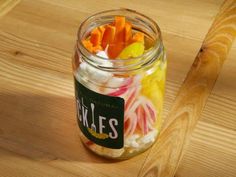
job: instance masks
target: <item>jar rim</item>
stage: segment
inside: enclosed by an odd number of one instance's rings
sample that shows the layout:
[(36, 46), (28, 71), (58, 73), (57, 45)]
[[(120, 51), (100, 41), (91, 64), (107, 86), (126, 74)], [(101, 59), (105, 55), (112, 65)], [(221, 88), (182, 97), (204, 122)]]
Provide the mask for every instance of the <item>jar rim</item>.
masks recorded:
[[(93, 60), (89, 62), (94, 62), (94, 59), (98, 61), (103, 62), (108, 60), (107, 58), (94, 54), (91, 52), (85, 47), (84, 46), (82, 42), (83, 37), (82, 30), (83, 26), (91, 20), (96, 19), (96, 17), (107, 14), (111, 13), (120, 12), (137, 15), (142, 18), (146, 20), (148, 23), (152, 25), (152, 27), (149, 25), (155, 33), (156, 37), (157, 36), (153, 43), (153, 46), (147, 51), (141, 55), (137, 57), (133, 57), (123, 60), (125, 59), (117, 58), (109, 58), (110, 63), (111, 62), (122, 62), (126, 61), (126, 62), (143, 60), (141, 59), (146, 58), (151, 55), (157, 53), (160, 55), (163, 49), (161, 31), (159, 27), (155, 21), (149, 17), (135, 10), (124, 8), (118, 8), (120, 9), (116, 9), (101, 11), (90, 16), (81, 22), (77, 34), (77, 38), (76, 49), (78, 53), (80, 49), (82, 55), (87, 59), (90, 60), (89, 57), (85, 57), (90, 55), (93, 59)], [(126, 15), (120, 14), (121, 16), (125, 16)]]

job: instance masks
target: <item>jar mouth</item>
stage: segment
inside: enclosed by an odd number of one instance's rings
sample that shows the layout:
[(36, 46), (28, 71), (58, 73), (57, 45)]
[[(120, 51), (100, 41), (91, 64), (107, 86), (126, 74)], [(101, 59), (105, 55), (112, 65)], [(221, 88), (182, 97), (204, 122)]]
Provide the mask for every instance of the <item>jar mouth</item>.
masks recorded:
[[(102, 66), (103, 63), (108, 61), (112, 63), (116, 63), (117, 68), (124, 68), (131, 67), (137, 65), (148, 63), (155, 57), (155, 59), (159, 58), (158, 56), (162, 54), (163, 48), (161, 32), (159, 27), (155, 21), (143, 14), (131, 9), (121, 8), (122, 9), (117, 9), (102, 11), (95, 14), (87, 18), (81, 23), (77, 33), (76, 51), (81, 53), (84, 60), (90, 64), (98, 68), (105, 69), (114, 69), (114, 67), (110, 68), (109, 66)], [(135, 21), (136, 25), (132, 23), (135, 28), (146, 28), (142, 31), (147, 35), (153, 39), (153, 45), (146, 51), (141, 55), (137, 57), (127, 58), (129, 59), (113, 58), (106, 58), (92, 53), (82, 44), (82, 40), (90, 33), (93, 28), (112, 22), (115, 16), (124, 16), (130, 21)], [(132, 63), (134, 64), (124, 65), (124, 63)], [(120, 67), (119, 63), (123, 63)]]

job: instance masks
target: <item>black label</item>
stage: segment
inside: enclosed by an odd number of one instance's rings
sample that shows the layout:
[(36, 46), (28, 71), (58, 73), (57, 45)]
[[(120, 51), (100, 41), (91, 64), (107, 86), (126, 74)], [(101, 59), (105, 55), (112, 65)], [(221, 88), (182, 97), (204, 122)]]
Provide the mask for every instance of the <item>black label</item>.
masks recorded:
[(97, 144), (108, 148), (119, 149), (123, 147), (123, 143), (124, 111), (124, 99), (119, 97), (114, 97), (100, 94), (88, 89), (80, 83), (75, 79), (75, 94), (76, 98), (77, 114), (78, 124), (81, 130), (86, 137), (93, 142)]

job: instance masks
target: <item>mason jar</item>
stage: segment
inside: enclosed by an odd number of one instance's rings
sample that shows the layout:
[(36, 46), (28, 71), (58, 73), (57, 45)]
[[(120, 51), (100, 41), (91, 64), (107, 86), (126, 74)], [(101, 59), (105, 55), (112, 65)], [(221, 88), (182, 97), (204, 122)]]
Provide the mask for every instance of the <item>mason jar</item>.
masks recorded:
[[(91, 16), (81, 23), (79, 28), (73, 61), (73, 72), (74, 76), (77, 118), (81, 139), (85, 146), (96, 154), (109, 158), (116, 159), (126, 159), (136, 155), (146, 150), (154, 143), (157, 138), (161, 128), (165, 80), (166, 76), (166, 59), (160, 30), (156, 22), (144, 15), (135, 11), (128, 9), (113, 10), (104, 11)], [(112, 22), (115, 16), (123, 16), (132, 24), (134, 33), (138, 31), (144, 33), (145, 51), (141, 56), (124, 59), (117, 58), (115, 59), (109, 59), (100, 55), (96, 55), (85, 48), (81, 41), (90, 35), (91, 30), (101, 25), (105, 25)]]

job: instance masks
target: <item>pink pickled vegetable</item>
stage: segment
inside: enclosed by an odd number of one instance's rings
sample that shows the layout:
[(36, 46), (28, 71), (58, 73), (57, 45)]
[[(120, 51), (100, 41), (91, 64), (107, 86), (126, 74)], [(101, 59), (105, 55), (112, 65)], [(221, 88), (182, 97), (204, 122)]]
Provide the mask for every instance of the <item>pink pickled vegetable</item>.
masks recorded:
[(134, 133), (135, 129), (136, 129), (137, 121), (138, 121), (137, 119), (137, 115), (134, 113), (133, 113), (129, 115), (127, 120), (125, 123), (125, 130), (124, 135), (126, 136)]
[(125, 93), (128, 89), (127, 87), (120, 87), (118, 90), (107, 95), (112, 96), (119, 96)]
[(138, 109), (138, 110), (137, 114), (138, 112), (138, 117), (139, 119), (138, 124), (140, 128), (141, 129), (143, 134), (147, 134), (148, 130), (147, 123), (148, 125), (147, 120), (146, 113), (143, 107), (143, 105), (140, 105)]
[(140, 95), (140, 88), (138, 87), (130, 87), (130, 85), (135, 81), (132, 79), (122, 86), (117, 90), (113, 92), (108, 94), (110, 96), (120, 96), (124, 98), (125, 100), (125, 105), (124, 126), (124, 135), (125, 137), (133, 135), (135, 132), (139, 132), (141, 131), (143, 135), (147, 134), (150, 131), (154, 129), (155, 124), (157, 116), (155, 108), (151, 101), (146, 97)]
[(122, 86), (117, 90), (113, 92), (108, 94), (110, 96), (120, 96), (125, 93), (126, 93), (130, 85), (132, 84), (133, 80), (132, 78), (128, 79), (127, 79), (124, 84), (123, 86)]
[(136, 130), (141, 130), (142, 134), (146, 135), (149, 131), (155, 129), (154, 124), (156, 120), (156, 115), (154, 106), (151, 103), (147, 98), (140, 96), (131, 97), (134, 95), (135, 91), (134, 91), (129, 95), (132, 95), (126, 103), (127, 103), (125, 111), (125, 117), (124, 119), (125, 123), (128, 122), (126, 126), (127, 129), (125, 129), (125, 136), (132, 135), (135, 131)]

